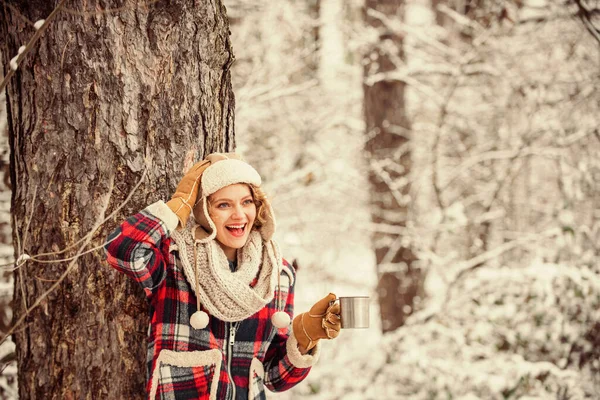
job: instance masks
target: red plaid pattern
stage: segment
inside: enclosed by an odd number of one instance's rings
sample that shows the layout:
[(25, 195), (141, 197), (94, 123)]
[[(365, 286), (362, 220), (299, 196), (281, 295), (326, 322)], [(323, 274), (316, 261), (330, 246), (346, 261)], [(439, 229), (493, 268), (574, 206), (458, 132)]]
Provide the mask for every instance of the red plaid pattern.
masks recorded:
[(173, 393), (177, 394), (177, 398), (202, 399), (209, 399), (209, 383), (213, 378), (215, 368), (213, 364), (212, 366), (190, 367), (177, 367), (167, 366), (161, 373), (159, 384), (163, 392), (168, 393)]
[[(148, 341), (147, 365), (148, 379), (148, 398), (163, 399), (247, 399), (249, 385), (253, 385), (253, 399), (266, 399), (263, 386), (273, 391), (284, 391), (301, 382), (309, 373), (310, 368), (297, 368), (292, 363), (286, 349), (286, 342), (290, 334), (290, 328), (278, 330), (272, 326), (270, 318), (276, 311), (276, 299), (279, 294), (285, 299), (285, 312), (293, 316), (293, 287), (286, 272), (281, 274), (281, 293), (276, 292), (274, 300), (248, 319), (234, 323), (226, 323), (212, 316), (207, 328), (200, 330), (193, 329), (190, 324), (190, 317), (196, 310), (196, 297), (185, 277), (176, 251), (169, 251), (174, 242), (170, 237), (165, 222), (146, 209), (126, 219), (109, 237), (109, 242), (106, 246), (107, 260), (112, 267), (128, 275), (141, 285), (149, 299), (151, 320)], [(253, 372), (251, 383), (250, 368), (253, 358), (257, 359), (264, 368), (264, 376), (258, 376)], [(233, 344), (229, 343), (232, 329), (236, 329)], [(284, 264), (295, 274), (294, 269), (284, 260)]]

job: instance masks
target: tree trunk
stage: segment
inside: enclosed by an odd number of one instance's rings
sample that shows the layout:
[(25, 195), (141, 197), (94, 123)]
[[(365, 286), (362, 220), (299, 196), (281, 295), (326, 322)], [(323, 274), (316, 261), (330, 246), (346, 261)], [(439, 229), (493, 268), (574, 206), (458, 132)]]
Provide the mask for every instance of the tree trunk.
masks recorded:
[[(33, 255), (72, 247), (66, 252), (41, 259), (55, 260), (73, 255), (78, 247), (77, 241), (88, 234), (100, 216), (103, 200), (114, 178), (114, 187), (107, 215), (121, 205), (148, 166), (146, 177), (131, 200), (96, 232), (90, 248), (102, 245), (109, 232), (126, 216), (159, 199), (168, 199), (185, 169), (210, 152), (234, 149), (234, 103), (229, 70), (233, 57), (225, 8), (219, 0), (213, 2), (173, 0), (145, 4), (131, 0), (100, 2), (66, 2), (77, 10), (64, 10), (52, 21), (7, 87), (9, 133), (11, 152), (12, 210), (15, 217), (13, 232), (17, 258), (21, 252)], [(66, 270), (68, 262), (50, 263), (28, 262), (15, 272), (14, 320), (28, 313), (24, 323), (14, 333), (18, 354), (20, 399), (143, 399), (145, 390), (148, 308), (143, 293), (135, 284), (108, 267), (102, 250), (96, 250), (79, 258), (76, 265), (63, 282), (32, 311), (26, 311)], [(0, 22), (3, 41), (3, 59), (10, 60), (35, 32), (22, 16), (32, 21), (47, 17), (59, 1), (12, 1), (13, 9), (3, 5), (5, 18)]]
[(319, 17), (319, 65), (318, 74), (320, 85), (326, 93), (339, 101), (341, 96), (340, 91), (346, 83), (340, 82), (341, 72), (344, 66), (345, 60), (345, 43), (342, 32), (341, 25), (343, 21), (343, 4), (342, 0), (320, 0)]
[[(372, 221), (376, 224), (405, 228), (408, 218), (410, 185), (405, 181), (411, 169), (411, 157), (409, 145), (410, 126), (405, 109), (405, 85), (402, 81), (383, 79), (372, 80), (372, 75), (392, 71), (399, 67), (392, 60), (392, 56), (402, 58), (402, 39), (393, 33), (377, 17), (370, 14), (369, 8), (383, 14), (392, 19), (401, 17), (403, 3), (397, 0), (366, 0), (366, 23), (379, 31), (379, 42), (374, 44), (365, 56), (365, 68), (364, 101), (367, 139), (365, 147), (366, 153), (371, 166), (369, 174), (371, 189)], [(407, 316), (412, 313), (416, 296), (421, 295), (423, 277), (420, 269), (416, 268), (416, 258), (412, 250), (408, 238), (401, 235), (377, 232), (373, 237), (378, 273), (378, 294), (383, 332), (392, 331), (403, 325)], [(391, 47), (396, 54), (389, 54)]]

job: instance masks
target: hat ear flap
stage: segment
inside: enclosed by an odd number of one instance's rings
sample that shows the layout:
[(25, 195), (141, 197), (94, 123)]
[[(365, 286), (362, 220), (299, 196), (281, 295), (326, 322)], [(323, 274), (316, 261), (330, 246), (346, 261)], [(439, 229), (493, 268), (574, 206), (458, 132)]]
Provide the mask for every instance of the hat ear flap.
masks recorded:
[(269, 201), (264, 201), (263, 206), (265, 213), (265, 221), (260, 228), (259, 232), (260, 232), (262, 238), (267, 241), (271, 240), (273, 236), (275, 231), (276, 225), (275, 217), (271, 206)]
[(195, 237), (196, 241), (206, 242), (215, 238), (216, 236), (216, 227), (214, 223), (211, 219), (208, 210), (208, 202), (206, 197), (203, 197), (199, 203), (194, 207), (193, 212), (194, 218), (196, 222), (199, 226), (195, 229)]

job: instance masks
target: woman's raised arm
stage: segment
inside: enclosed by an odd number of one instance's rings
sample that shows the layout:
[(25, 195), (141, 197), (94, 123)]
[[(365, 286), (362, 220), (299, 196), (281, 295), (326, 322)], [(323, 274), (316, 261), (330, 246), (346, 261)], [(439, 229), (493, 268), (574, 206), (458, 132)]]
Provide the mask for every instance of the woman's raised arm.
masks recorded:
[(177, 215), (163, 202), (159, 201), (128, 218), (113, 232), (109, 235), (107, 244), (105, 248), (108, 263), (114, 268), (128, 275), (140, 284), (149, 298), (162, 282), (166, 275), (166, 263), (169, 256), (169, 247), (172, 241), (169, 232), (177, 227), (178, 221)]

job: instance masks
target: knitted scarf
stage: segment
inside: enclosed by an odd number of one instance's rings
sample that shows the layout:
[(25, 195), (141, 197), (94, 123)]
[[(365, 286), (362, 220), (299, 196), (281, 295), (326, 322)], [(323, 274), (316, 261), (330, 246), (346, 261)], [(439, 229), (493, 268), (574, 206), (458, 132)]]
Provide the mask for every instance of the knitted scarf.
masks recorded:
[[(258, 231), (252, 230), (244, 247), (238, 250), (237, 270), (232, 272), (224, 252), (216, 240), (210, 240), (206, 242), (195, 240), (193, 234), (195, 227), (172, 232), (172, 236), (175, 241), (186, 278), (203, 305), (210, 314), (226, 322), (240, 321), (249, 317), (260, 310), (273, 299), (275, 289), (279, 272), (280, 254), (277, 244), (272, 240), (265, 242)], [(196, 246), (196, 260), (194, 260), (194, 246)], [(251, 285), (256, 277), (256, 283)]]

